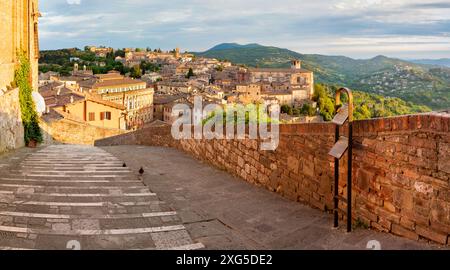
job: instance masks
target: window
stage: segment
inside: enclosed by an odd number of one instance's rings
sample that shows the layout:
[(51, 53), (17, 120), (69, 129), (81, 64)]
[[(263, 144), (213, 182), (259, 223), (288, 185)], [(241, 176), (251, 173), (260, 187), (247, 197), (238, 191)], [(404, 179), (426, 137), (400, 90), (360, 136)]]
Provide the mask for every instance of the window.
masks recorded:
[(105, 118), (105, 114), (106, 113), (102, 112), (100, 114), (100, 119), (102, 122)]
[(96, 113), (93, 112), (89, 113), (89, 121), (95, 121), (95, 114)]
[(111, 120), (111, 112), (105, 112), (105, 116), (106, 120)]

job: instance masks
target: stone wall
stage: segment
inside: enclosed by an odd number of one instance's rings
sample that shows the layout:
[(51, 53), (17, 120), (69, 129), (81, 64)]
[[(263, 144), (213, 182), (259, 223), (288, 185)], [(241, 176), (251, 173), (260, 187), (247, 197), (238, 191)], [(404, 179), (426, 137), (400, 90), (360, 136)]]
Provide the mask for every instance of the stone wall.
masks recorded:
[(21, 115), (20, 105), (18, 101), (19, 99), (19, 89), (15, 89), (4, 93), (0, 93), (0, 153), (16, 149), (24, 146), (24, 129), (22, 124)]
[(43, 120), (40, 124), (42, 130), (44, 134), (44, 144), (51, 144), (55, 142), (60, 143), (71, 144), (94, 145), (95, 140), (98, 140), (113, 136), (121, 135), (126, 133), (126, 131), (117, 129), (112, 129), (97, 127), (80, 122), (73, 119), (63, 118), (58, 120), (47, 121)]
[[(450, 231), (450, 115), (416, 115), (354, 122), (355, 135), (354, 154), (353, 218), (358, 221), (378, 230), (388, 232), (415, 240), (423, 238), (442, 244), (448, 244)], [(334, 143), (334, 124), (306, 124), (284, 125), (280, 127), (281, 135), (279, 148), (275, 151), (260, 151), (258, 141), (250, 140), (233, 141), (219, 140), (191, 140), (173, 141), (170, 136), (170, 126), (150, 128), (133, 133), (97, 142), (98, 145), (137, 144), (175, 147), (247, 181), (278, 193), (292, 200), (302, 202), (325, 211), (330, 211), (333, 207), (334, 173), (334, 159), (327, 155)], [(339, 189), (342, 196), (346, 196), (345, 157), (341, 167), (342, 175)], [(340, 208), (345, 209), (345, 205), (341, 203)]]

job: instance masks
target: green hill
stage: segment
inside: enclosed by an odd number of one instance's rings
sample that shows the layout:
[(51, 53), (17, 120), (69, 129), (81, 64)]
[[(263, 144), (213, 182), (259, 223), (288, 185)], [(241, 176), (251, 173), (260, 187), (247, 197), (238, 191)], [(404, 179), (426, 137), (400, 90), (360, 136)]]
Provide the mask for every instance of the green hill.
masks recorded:
[(313, 54), (302, 54), (286, 49), (255, 44), (243, 45), (229, 43), (216, 46), (208, 51), (196, 54), (200, 56), (229, 60), (234, 63), (255, 67), (289, 67), (291, 59), (299, 59), (303, 61), (303, 67), (313, 71), (317, 82), (333, 85), (341, 85), (388, 97), (398, 97), (406, 101), (428, 106), (434, 109), (450, 108), (450, 68), (431, 66), (413, 63), (402, 60), (379, 56), (369, 59), (354, 59), (342, 56), (328, 56)]

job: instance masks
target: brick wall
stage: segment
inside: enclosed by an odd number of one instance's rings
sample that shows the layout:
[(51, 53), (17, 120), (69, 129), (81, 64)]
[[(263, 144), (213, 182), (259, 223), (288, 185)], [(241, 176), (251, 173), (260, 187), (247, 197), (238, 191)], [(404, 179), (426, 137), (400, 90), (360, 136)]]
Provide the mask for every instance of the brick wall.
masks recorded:
[[(375, 229), (417, 240), (419, 237), (447, 245), (450, 232), (450, 115), (431, 114), (429, 115), (416, 115), (355, 122), (353, 202), (354, 218)], [(334, 143), (334, 124), (306, 124), (284, 125), (280, 127), (281, 135), (279, 148), (275, 151), (260, 151), (258, 141), (250, 140), (235, 141), (217, 140), (191, 140), (173, 141), (170, 136), (170, 127), (153, 127), (133, 133), (97, 142), (98, 145), (136, 144), (175, 147), (213, 165), (256, 185), (262, 186), (292, 200), (302, 202), (328, 212), (333, 208), (334, 159), (327, 154)], [(346, 157), (342, 160), (340, 189), (341, 195), (346, 196)], [(341, 205), (342, 210), (346, 205)]]

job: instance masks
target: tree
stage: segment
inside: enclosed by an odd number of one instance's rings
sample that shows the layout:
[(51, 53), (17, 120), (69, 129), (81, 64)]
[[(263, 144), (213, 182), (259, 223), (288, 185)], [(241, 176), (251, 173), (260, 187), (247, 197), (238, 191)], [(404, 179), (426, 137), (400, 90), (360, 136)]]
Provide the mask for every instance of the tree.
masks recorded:
[(327, 88), (324, 85), (320, 84), (316, 84), (315, 87), (315, 92), (313, 96), (313, 100), (317, 102), (319, 106), (319, 111), (320, 113), (323, 117), (325, 121), (331, 121), (333, 118), (335, 114), (335, 108), (334, 101), (331, 97), (330, 99), (331, 94), (329, 93)]
[(130, 76), (134, 78), (141, 78), (142, 74), (142, 71), (139, 65), (135, 65), (131, 70), (131, 72)]
[(288, 114), (290, 107), (291, 106), (286, 105), (282, 105), (281, 108), (281, 112), (285, 114)]
[(135, 52), (141, 52), (143, 50), (140, 48), (136, 48)]
[(300, 110), (300, 114), (308, 116), (315, 116), (316, 114), (316, 109), (312, 106), (309, 104), (304, 104)]
[(195, 76), (195, 75), (192, 68), (189, 68), (189, 70), (186, 76), (187, 79), (188, 77), (188, 79), (194, 76)]
[(126, 51), (122, 50), (118, 49), (120, 50), (115, 51), (114, 55), (115, 57), (119, 57), (119, 56), (123, 58), (124, 56), (125, 58), (125, 52)]

